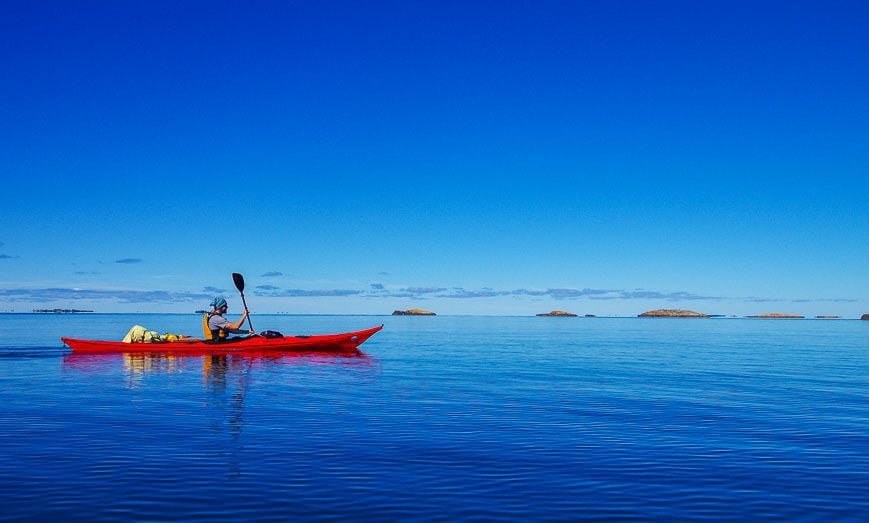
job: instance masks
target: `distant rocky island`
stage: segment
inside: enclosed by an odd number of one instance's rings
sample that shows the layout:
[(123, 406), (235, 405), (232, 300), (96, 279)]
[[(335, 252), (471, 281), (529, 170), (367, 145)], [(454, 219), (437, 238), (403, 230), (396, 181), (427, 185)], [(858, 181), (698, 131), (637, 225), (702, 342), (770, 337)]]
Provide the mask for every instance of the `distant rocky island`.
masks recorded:
[(842, 316), (834, 315), (819, 315), (814, 317), (817, 319), (840, 319), (841, 317)]
[(90, 310), (68, 309), (61, 309), (35, 309), (31, 312), (36, 313), (48, 313), (57, 314), (80, 313), (91, 313), (94, 311)]
[(652, 310), (639, 314), (638, 317), (677, 317), (700, 318), (708, 318), (710, 315), (688, 310), (676, 309), (658, 309), (656, 310)]
[(864, 314), (861, 316), (861, 320), (869, 320), (869, 314)]
[(747, 316), (749, 318), (774, 319), (801, 319), (805, 317), (801, 315), (786, 314), (781, 313), (768, 313), (764, 314)]
[(391, 315), (400, 316), (404, 316), (408, 315), (413, 316), (435, 316), (436, 313), (429, 311), (421, 309), (410, 309), (402, 311), (400, 310), (395, 310)]
[(574, 313), (569, 312), (560, 310), (554, 310), (547, 313), (540, 313), (535, 316), (542, 317), (577, 317), (578, 315)]

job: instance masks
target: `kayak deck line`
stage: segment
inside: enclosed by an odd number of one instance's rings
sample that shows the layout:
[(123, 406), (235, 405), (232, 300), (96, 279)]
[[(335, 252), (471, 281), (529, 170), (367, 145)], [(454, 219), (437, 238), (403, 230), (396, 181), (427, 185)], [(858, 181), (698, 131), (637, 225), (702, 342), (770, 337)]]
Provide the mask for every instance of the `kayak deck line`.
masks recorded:
[(207, 352), (224, 353), (259, 351), (277, 351), (352, 352), (374, 334), (382, 329), (382, 325), (365, 330), (336, 334), (301, 336), (286, 336), (278, 338), (268, 338), (257, 336), (219, 343), (207, 342), (198, 339), (156, 343), (125, 343), (121, 341), (87, 340), (64, 337), (60, 340), (77, 353), (128, 353), (135, 352), (200, 353)]

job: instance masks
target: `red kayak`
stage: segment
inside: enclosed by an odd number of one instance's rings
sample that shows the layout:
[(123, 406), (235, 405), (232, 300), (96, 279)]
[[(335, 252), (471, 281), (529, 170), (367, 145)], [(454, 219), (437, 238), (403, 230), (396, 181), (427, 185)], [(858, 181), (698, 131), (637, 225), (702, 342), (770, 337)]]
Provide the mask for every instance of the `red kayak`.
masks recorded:
[(118, 341), (102, 341), (62, 338), (60, 339), (76, 353), (129, 353), (133, 352), (162, 353), (223, 353), (221, 354), (271, 351), (280, 352), (352, 352), (357, 350), (359, 346), (375, 333), (382, 329), (383, 325), (365, 330), (341, 334), (302, 336), (287, 336), (275, 338), (256, 336), (216, 343), (190, 338), (185, 341), (179, 341), (156, 343), (126, 343)]

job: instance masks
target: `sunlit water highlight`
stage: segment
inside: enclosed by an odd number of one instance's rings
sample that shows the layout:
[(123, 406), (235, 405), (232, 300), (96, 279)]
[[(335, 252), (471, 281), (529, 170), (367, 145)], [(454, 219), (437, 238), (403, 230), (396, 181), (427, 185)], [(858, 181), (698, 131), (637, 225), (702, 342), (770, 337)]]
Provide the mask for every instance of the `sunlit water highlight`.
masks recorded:
[(292, 334), (320, 334), (357, 330), (386, 323), (357, 356), (204, 357), (74, 356), (60, 346), (60, 335), (118, 340), (135, 322), (162, 332), (196, 334), (199, 318), (192, 315), (0, 315), (0, 520), (118, 521), (123, 519), (204, 521), (285, 520), (728, 520), (869, 521), (869, 322), (828, 320), (299, 316), (258, 316), (257, 327)]

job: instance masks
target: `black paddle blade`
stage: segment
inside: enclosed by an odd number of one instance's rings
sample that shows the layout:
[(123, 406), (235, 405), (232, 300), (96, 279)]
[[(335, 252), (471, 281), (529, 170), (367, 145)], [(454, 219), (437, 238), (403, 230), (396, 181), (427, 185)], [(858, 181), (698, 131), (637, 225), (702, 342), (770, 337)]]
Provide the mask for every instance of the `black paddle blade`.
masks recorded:
[(242, 275), (238, 273), (232, 273), (232, 277), (236, 287), (239, 291), (239, 292), (243, 292), (245, 285), (244, 279)]

